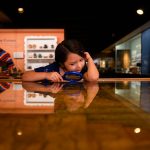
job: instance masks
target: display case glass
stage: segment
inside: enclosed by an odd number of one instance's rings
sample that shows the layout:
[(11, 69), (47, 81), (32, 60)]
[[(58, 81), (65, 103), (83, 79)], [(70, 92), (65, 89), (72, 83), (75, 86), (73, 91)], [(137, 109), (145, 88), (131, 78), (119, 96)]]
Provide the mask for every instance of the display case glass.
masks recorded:
[(55, 49), (57, 45), (57, 37), (55, 36), (26, 36), (25, 39), (25, 70), (32, 70), (39, 67), (47, 65), (53, 62), (54, 62), (55, 56)]

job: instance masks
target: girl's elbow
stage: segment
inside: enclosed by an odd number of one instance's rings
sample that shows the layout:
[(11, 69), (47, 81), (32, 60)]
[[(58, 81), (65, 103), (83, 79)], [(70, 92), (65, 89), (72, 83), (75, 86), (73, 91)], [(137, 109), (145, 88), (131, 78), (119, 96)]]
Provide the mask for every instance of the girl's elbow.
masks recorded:
[(93, 81), (98, 81), (99, 77), (94, 77), (90, 80)]
[(92, 76), (92, 80), (94, 81), (98, 81), (99, 77), (99, 73), (97, 74)]
[(100, 76), (93, 76), (89, 78), (88, 81), (92, 82), (97, 81), (98, 81), (99, 77)]

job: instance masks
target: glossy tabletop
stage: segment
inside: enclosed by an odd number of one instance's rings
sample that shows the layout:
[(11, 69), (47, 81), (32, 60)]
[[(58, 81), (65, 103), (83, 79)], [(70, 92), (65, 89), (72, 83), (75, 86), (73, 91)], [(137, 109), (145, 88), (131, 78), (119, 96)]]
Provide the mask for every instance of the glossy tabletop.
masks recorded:
[(15, 81), (0, 81), (0, 150), (76, 150), (150, 150), (150, 81), (136, 80), (107, 80), (103, 79), (96, 83), (88, 83), (84, 82), (76, 83), (39, 83)]

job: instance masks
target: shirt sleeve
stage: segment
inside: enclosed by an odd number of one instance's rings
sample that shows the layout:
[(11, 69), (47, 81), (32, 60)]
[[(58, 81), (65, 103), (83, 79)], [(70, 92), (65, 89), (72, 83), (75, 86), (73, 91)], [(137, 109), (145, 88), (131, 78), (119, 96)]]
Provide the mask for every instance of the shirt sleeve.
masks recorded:
[(47, 72), (45, 68), (46, 67), (38, 67), (40, 68), (35, 68), (34, 71), (37, 72)]

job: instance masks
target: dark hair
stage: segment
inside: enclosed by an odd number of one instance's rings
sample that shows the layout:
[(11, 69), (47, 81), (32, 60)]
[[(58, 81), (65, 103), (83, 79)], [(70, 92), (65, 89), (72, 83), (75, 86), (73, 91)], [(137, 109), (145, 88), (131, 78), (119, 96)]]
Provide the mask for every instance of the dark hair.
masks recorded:
[(69, 53), (74, 53), (80, 55), (82, 57), (84, 57), (84, 48), (82, 44), (78, 41), (74, 39), (68, 39), (70, 40), (65, 40), (58, 44), (55, 51), (55, 60), (58, 64), (63, 65), (64, 63), (67, 59)]

